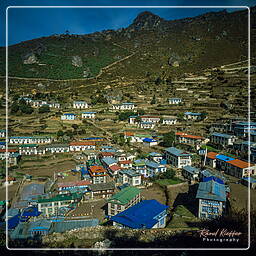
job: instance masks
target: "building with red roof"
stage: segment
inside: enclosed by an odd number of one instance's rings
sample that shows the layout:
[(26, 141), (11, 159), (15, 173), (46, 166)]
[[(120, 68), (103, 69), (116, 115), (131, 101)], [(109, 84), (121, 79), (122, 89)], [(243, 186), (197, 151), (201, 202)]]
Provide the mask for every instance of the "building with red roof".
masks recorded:
[(119, 164), (121, 168), (125, 169), (133, 167), (132, 166), (132, 161), (128, 160), (121, 160), (123, 161), (119, 161), (118, 164)]
[(205, 161), (206, 165), (212, 166), (210, 167), (216, 168), (216, 156), (219, 154), (215, 152), (208, 152), (206, 156), (206, 163)]
[(102, 166), (94, 165), (89, 167), (89, 172), (90, 176), (92, 179), (92, 183), (95, 184), (102, 183), (106, 183), (107, 170)]
[(255, 175), (256, 173), (256, 165), (239, 159), (235, 159), (227, 162), (228, 165), (226, 169), (226, 173), (233, 176), (240, 178), (248, 177), (250, 173), (250, 175)]
[(95, 142), (91, 141), (74, 141), (76, 142), (71, 142), (69, 145), (71, 153), (72, 152), (76, 152), (88, 150), (95, 150), (96, 146), (95, 147)]

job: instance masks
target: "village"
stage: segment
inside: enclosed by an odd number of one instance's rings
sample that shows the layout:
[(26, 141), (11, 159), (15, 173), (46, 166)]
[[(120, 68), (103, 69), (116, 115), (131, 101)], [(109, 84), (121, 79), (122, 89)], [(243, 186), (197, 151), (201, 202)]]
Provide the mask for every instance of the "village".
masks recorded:
[[(2, 185), (0, 193), (1, 229), (5, 230), (5, 218), (8, 218), (8, 232), (10, 240), (33, 239), (54, 233), (62, 233), (67, 231), (100, 226), (136, 229), (194, 229), (187, 222), (196, 223), (204, 220), (217, 218), (235, 210), (248, 208), (248, 189), (255, 194), (256, 180), (256, 121), (248, 122), (246, 108), (241, 105), (240, 113), (226, 114), (228, 106), (220, 108), (221, 103), (217, 97), (205, 97), (212, 89), (195, 89), (199, 95), (191, 91), (195, 83), (204, 85), (212, 77), (208, 70), (205, 77), (190, 75), (182, 81), (172, 82), (172, 91), (176, 88), (176, 93), (167, 93), (166, 97), (152, 96), (148, 98), (128, 95), (124, 97), (107, 94), (95, 103), (78, 95), (75, 100), (64, 103), (52, 100), (38, 99), (44, 94), (12, 94), (9, 99), (10, 115), (7, 133), (2, 124), (0, 150)], [(243, 78), (247, 75), (243, 72), (244, 67), (239, 64), (231, 73), (229, 69), (222, 74), (225, 78), (233, 77), (234, 72)], [(5, 163), (8, 168), (7, 182), (5, 176)], [(239, 94), (233, 101), (246, 96)], [(8, 198), (5, 198), (5, 188), (8, 188)], [(204, 101), (202, 105), (198, 104), (200, 99)], [(156, 105), (161, 100), (162, 106)]]

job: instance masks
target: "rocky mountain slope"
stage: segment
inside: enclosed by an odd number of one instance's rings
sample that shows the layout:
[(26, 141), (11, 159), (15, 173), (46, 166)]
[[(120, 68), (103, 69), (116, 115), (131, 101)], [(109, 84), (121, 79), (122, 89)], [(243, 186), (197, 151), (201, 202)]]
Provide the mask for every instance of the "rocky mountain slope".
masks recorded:
[[(165, 20), (160, 17), (149, 12), (140, 13), (128, 27), (116, 30), (107, 30), (86, 35), (54, 35), (23, 42), (9, 47), (9, 76), (16, 77), (58, 79), (77, 79), (98, 77), (102, 76), (104, 79), (123, 78), (133, 78), (160, 77), (164, 79), (181, 76), (185, 72), (197, 72), (209, 67), (217, 66), (247, 59), (248, 47), (248, 14), (246, 10), (229, 13), (225, 11), (207, 13), (196, 17), (170, 21)], [(2, 46), (0, 50), (0, 75), (5, 75), (5, 50)], [(255, 39), (256, 30), (255, 7), (251, 9), (252, 39)], [(255, 49), (252, 45), (252, 55), (255, 56)]]

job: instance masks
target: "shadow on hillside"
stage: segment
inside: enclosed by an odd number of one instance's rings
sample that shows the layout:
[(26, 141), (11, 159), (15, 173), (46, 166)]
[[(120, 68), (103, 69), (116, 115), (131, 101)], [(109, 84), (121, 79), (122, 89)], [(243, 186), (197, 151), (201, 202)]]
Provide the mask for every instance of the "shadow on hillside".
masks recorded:
[(190, 185), (189, 188), (188, 192), (183, 193), (179, 193), (176, 198), (173, 204), (173, 206), (174, 208), (178, 206), (179, 205), (183, 205), (192, 213), (196, 216), (198, 215), (198, 211), (197, 207), (198, 203), (196, 197), (197, 190), (198, 186), (198, 184), (193, 184), (195, 185)]

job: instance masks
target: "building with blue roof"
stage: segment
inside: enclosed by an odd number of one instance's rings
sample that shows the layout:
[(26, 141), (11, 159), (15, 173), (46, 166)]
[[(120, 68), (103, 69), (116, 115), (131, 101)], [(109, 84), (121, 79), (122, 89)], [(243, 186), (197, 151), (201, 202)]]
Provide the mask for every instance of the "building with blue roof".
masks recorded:
[(182, 173), (183, 177), (191, 181), (197, 180), (199, 179), (199, 175), (200, 171), (198, 168), (191, 166), (187, 165), (189, 166), (184, 166), (182, 169)]
[(143, 176), (148, 177), (152, 177), (161, 173), (167, 172), (165, 171), (167, 170), (166, 166), (156, 162), (154, 161), (148, 160), (144, 163), (146, 163), (147, 170), (146, 175)]
[(219, 170), (226, 171), (228, 169), (229, 165), (229, 163), (228, 162), (236, 159), (222, 154), (218, 154), (217, 156), (216, 154), (216, 168)]
[(104, 167), (106, 168), (109, 167), (114, 164), (117, 164), (117, 160), (115, 158), (111, 157), (104, 157), (101, 159), (101, 163), (102, 162)]
[(226, 188), (224, 184), (220, 184), (220, 183), (212, 179), (208, 181), (204, 182), (200, 182), (198, 188), (197, 192), (196, 197), (199, 201), (198, 208), (198, 217), (201, 218), (206, 219), (210, 219), (215, 218), (220, 216), (224, 213), (226, 206)]
[(200, 120), (202, 116), (202, 113), (187, 112), (185, 112), (184, 115), (184, 119), (187, 120)]
[(245, 137), (248, 135), (249, 131), (252, 132), (256, 132), (256, 122), (240, 121), (236, 121), (231, 124), (231, 129), (232, 131), (236, 136)]
[(167, 163), (172, 165), (177, 168), (182, 168), (182, 167), (187, 165), (191, 165), (191, 154), (183, 151), (183, 150), (178, 149), (174, 147), (170, 147), (170, 148), (165, 149), (165, 157), (167, 161)]
[(111, 221), (112, 219), (114, 225), (121, 227), (136, 229), (143, 229), (160, 228), (164, 228), (166, 224), (167, 210), (168, 206), (162, 204), (155, 200), (144, 200), (139, 203), (112, 217), (111, 216)]
[(252, 177), (244, 177), (241, 179), (241, 183), (244, 185), (248, 186), (252, 189), (255, 189), (256, 187), (256, 179)]
[(61, 120), (75, 120), (76, 119), (76, 115), (73, 113), (63, 113), (65, 114), (61, 115)]
[(163, 155), (161, 153), (155, 152), (151, 152), (150, 154), (149, 152), (148, 159), (159, 163), (163, 160)]
[(207, 182), (211, 180), (215, 180), (214, 181), (219, 183), (220, 184), (224, 184), (224, 181), (221, 179), (215, 176), (209, 176), (204, 178), (203, 177), (203, 182)]
[(148, 147), (154, 146), (158, 144), (158, 141), (154, 139), (150, 138), (144, 138), (143, 141), (143, 145), (146, 146), (150, 146)]
[(236, 136), (227, 134), (214, 132), (214, 133), (211, 134), (210, 138), (210, 142), (217, 145), (221, 145), (224, 146), (224, 147), (229, 145), (233, 145), (235, 141), (237, 138)]

